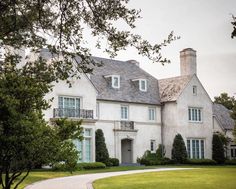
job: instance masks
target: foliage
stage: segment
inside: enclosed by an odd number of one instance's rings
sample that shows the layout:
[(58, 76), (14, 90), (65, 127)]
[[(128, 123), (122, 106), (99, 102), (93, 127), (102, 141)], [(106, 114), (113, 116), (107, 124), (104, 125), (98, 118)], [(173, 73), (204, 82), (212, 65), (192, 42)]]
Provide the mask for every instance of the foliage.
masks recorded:
[(221, 93), (220, 96), (216, 97), (214, 97), (215, 101), (213, 102), (220, 104), (221, 104), (227, 108), (227, 109), (231, 110), (235, 107), (233, 106), (236, 106), (236, 100), (233, 95), (232, 97), (228, 96), (228, 94), (226, 93)]
[(111, 163), (111, 166), (119, 166), (119, 159), (115, 158), (109, 158), (109, 162)]
[[(34, 0), (20, 0), (16, 1), (6, 0), (0, 2), (0, 40), (5, 47), (6, 45), (18, 48), (23, 46), (35, 51), (44, 47), (48, 48), (53, 54), (59, 54), (63, 56), (63, 61), (55, 56), (53, 63), (58, 69), (59, 73), (63, 73), (66, 77), (74, 73), (72, 67), (75, 66), (73, 61), (77, 62), (76, 56), (80, 57), (80, 64), (76, 64), (77, 70), (87, 73), (92, 71), (90, 64), (96, 64), (90, 57), (90, 50), (87, 45), (86, 35), (90, 34), (96, 42), (94, 46), (107, 52), (110, 56), (114, 57), (119, 50), (123, 50), (129, 47), (134, 47), (138, 53), (147, 57), (154, 62), (159, 62), (164, 63), (169, 61), (161, 56), (161, 49), (172, 41), (176, 39), (172, 31), (163, 42), (153, 45), (146, 40), (142, 39), (140, 35), (131, 32), (135, 27), (135, 23), (140, 17), (140, 10), (133, 9), (128, 7), (129, 0), (112, 1), (110, 0), (97, 1), (91, 0), (46, 0), (42, 1)], [(117, 22), (121, 22), (129, 28), (123, 31), (118, 29)]]
[(109, 155), (106, 145), (104, 135), (102, 130), (101, 129), (97, 129), (95, 134), (95, 138), (96, 154), (96, 161), (98, 162), (102, 162), (106, 164), (107, 165), (109, 165)]
[[(20, 68), (17, 67), (18, 57), (16, 56), (8, 56), (1, 68), (0, 81), (0, 144), (1, 148), (0, 153), (0, 182), (2, 185), (3, 189), (11, 189), (14, 181), (16, 189), (22, 181), (28, 176), (30, 170), (36, 166), (43, 164), (50, 164), (59, 161), (64, 161), (71, 168), (73, 167), (75, 158), (78, 158), (72, 142), (67, 139), (72, 138), (79, 138), (80, 132), (80, 122), (76, 123), (69, 122), (66, 124), (70, 129), (65, 129), (64, 124), (55, 123), (55, 127), (49, 127), (45, 121), (44, 122), (42, 111), (48, 108), (50, 101), (46, 101), (44, 97), (52, 88), (51, 82), (54, 80), (54, 74), (50, 67), (42, 61), (38, 61), (37, 64), (31, 64), (29, 63)], [(64, 131), (68, 132), (66, 136), (62, 135)]]
[(181, 135), (179, 134), (177, 134), (174, 139), (172, 150), (172, 160), (176, 163), (185, 163), (185, 162), (187, 159), (187, 153), (185, 144), (183, 139)]
[(98, 169), (102, 169), (106, 168), (106, 165), (104, 163), (100, 162), (94, 162), (90, 163), (80, 163), (79, 162), (78, 167), (79, 170), (83, 170)]
[(158, 150), (157, 148), (156, 153), (157, 159), (163, 159), (161, 158), (165, 157), (165, 152), (166, 154), (164, 145), (160, 144), (158, 146)]
[(232, 159), (230, 160), (226, 160), (225, 163), (227, 165), (236, 165), (236, 159)]
[(223, 144), (220, 137), (217, 133), (215, 133), (213, 134), (212, 147), (212, 159), (216, 161), (219, 164), (223, 164), (225, 162), (224, 149)]
[(231, 23), (233, 26), (233, 30), (231, 34), (231, 38), (232, 38), (236, 37), (236, 18), (233, 14), (232, 17), (233, 21)]
[(208, 159), (188, 159), (186, 162), (186, 164), (199, 165), (215, 165), (218, 163), (214, 160)]
[[(155, 165), (162, 165), (171, 164), (175, 163), (173, 161), (166, 157), (158, 157), (157, 153), (151, 153), (151, 151), (149, 150), (147, 150), (142, 157), (137, 159), (137, 162), (141, 164), (142, 165), (148, 166)], [(159, 146), (161, 146), (160, 144)]]
[[(218, 103), (223, 105), (232, 112), (230, 114), (232, 118), (233, 120), (234, 118), (235, 124), (235, 128), (234, 126), (233, 134), (235, 142), (236, 142), (236, 100), (234, 96), (230, 97), (227, 93), (221, 93), (219, 97), (215, 97), (215, 103)], [(235, 20), (235, 17), (234, 18)]]

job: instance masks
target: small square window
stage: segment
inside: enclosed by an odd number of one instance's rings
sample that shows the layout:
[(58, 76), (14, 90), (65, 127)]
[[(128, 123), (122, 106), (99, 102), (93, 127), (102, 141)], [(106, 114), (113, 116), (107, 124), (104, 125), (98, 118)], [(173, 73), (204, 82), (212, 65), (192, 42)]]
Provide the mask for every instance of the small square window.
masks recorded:
[(140, 81), (139, 79), (139, 87), (140, 91), (142, 91), (146, 92), (147, 90), (147, 81), (145, 79), (141, 79)]
[(197, 86), (193, 86), (193, 95), (197, 95)]

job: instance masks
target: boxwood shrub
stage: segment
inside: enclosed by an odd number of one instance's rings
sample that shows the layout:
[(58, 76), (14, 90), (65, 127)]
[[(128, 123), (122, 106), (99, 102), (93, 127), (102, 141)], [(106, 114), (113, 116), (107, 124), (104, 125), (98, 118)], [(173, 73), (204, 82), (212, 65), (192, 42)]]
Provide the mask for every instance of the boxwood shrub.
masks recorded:
[(208, 159), (188, 159), (186, 162), (186, 164), (199, 165), (215, 165), (218, 163), (214, 160)]
[(81, 170), (85, 170), (98, 169), (102, 169), (106, 168), (106, 165), (104, 163), (100, 162), (92, 162), (90, 163), (78, 163), (78, 169)]
[(226, 160), (225, 163), (227, 165), (236, 165), (236, 159), (231, 159), (233, 160)]
[(115, 158), (109, 158), (109, 163), (110, 161), (111, 166), (119, 166), (119, 159)]

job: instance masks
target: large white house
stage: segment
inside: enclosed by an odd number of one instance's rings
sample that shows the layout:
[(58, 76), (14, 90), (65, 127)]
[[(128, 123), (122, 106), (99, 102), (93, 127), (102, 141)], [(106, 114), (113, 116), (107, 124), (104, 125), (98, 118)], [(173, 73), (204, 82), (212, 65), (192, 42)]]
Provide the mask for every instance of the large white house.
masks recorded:
[[(54, 98), (50, 109), (44, 112), (45, 119), (49, 121), (61, 117), (67, 117), (73, 119), (83, 119), (84, 137), (84, 141), (75, 141), (77, 148), (81, 153), (81, 157), (80, 161), (89, 162), (95, 161), (95, 133), (96, 129), (102, 129), (104, 133), (106, 143), (110, 157), (114, 157), (119, 159), (121, 163), (135, 163), (137, 158), (142, 156), (146, 150), (155, 151), (159, 144), (164, 144), (166, 151), (166, 156), (171, 158), (171, 151), (173, 140), (176, 134), (179, 133), (183, 136), (187, 149), (189, 158), (211, 158), (212, 150), (212, 136), (214, 131), (218, 131), (226, 133), (231, 133), (234, 125), (231, 118), (228, 116), (229, 112), (223, 114), (223, 118), (220, 119), (221, 110), (217, 111), (218, 105), (214, 105), (198, 78), (196, 70), (196, 51), (190, 48), (187, 48), (180, 52), (180, 58), (181, 76), (159, 80), (149, 74), (140, 68), (138, 62), (133, 60), (127, 61), (119, 61), (94, 57), (94, 60), (103, 63), (103, 67), (95, 67), (93, 74), (89, 75), (81, 73), (80, 79), (73, 79), (71, 89), (66, 82), (55, 83), (53, 90), (46, 98)], [(50, 59), (50, 54), (47, 50), (43, 49), (39, 55), (46, 59)], [(229, 155), (230, 158), (235, 157), (235, 147), (232, 143)]]

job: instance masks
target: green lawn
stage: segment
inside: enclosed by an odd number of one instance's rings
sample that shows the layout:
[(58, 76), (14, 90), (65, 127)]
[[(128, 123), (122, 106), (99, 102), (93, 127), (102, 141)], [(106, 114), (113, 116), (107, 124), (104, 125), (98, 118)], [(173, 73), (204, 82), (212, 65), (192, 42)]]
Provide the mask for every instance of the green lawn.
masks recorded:
[[(141, 169), (145, 169), (156, 168), (152, 166), (153, 167), (147, 166), (148, 167), (143, 166), (137, 167), (129, 166), (125, 166), (123, 167), (114, 167), (103, 169), (92, 170), (80, 171), (73, 172), (72, 174), (68, 172), (62, 172), (46, 170), (34, 171), (30, 172), (29, 176), (25, 179), (25, 180), (19, 187), (19, 189), (22, 189), (26, 186), (32, 183), (43, 180), (48, 179), (60, 177), (70, 176), (83, 174), (96, 173), (110, 172), (119, 171), (124, 171)], [(0, 188), (1, 189), (2, 189), (1, 185)]]
[(191, 170), (172, 171), (162, 172), (145, 173), (132, 175), (127, 175), (108, 178), (95, 181), (93, 185), (95, 189), (110, 189), (112, 185), (112, 189), (173, 189), (236, 189), (236, 167), (234, 166), (232, 167), (207, 167), (199, 169)]

